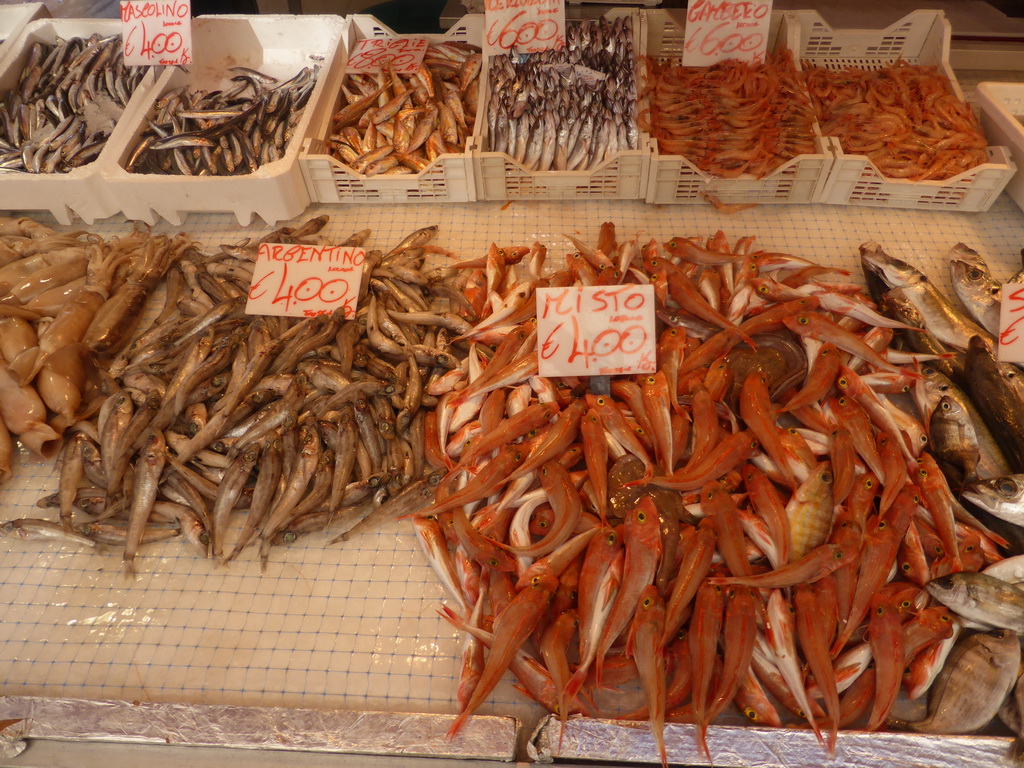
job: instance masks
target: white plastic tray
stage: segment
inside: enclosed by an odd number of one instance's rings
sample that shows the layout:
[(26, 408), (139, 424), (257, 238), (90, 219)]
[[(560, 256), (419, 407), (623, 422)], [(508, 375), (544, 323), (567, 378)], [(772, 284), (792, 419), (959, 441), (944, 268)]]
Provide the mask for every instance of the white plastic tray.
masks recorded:
[[(111, 149), (115, 128), (97, 159), (68, 173), (42, 174), (11, 172), (0, 173), (0, 209), (17, 207), (24, 210), (49, 211), (61, 224), (69, 224), (77, 216), (89, 224), (118, 212), (118, 205), (100, 177), (99, 171), (103, 158)], [(5, 91), (15, 85), (27, 59), (32, 42), (42, 41), (52, 45), (59, 38), (88, 37), (96, 32), (104, 36), (121, 34), (120, 20), (92, 19), (41, 19), (27, 24), (17, 36), (9, 41), (9, 49), (0, 61), (0, 91)], [(121, 119), (146, 101), (155, 81), (154, 73), (147, 73), (131, 98)]]
[[(474, 139), (473, 163), (478, 200), (543, 200), (608, 199), (641, 200), (645, 199), (651, 152), (649, 134), (640, 130), (638, 150), (621, 150), (592, 170), (576, 171), (530, 171), (504, 152), (484, 151), (488, 145), (485, 114), (490, 88), (489, 79), (480, 100), (479, 130)], [(616, 9), (608, 12), (604, 17), (613, 19), (619, 16), (633, 15), (634, 49), (637, 53), (645, 49), (645, 33), (639, 12), (628, 9)], [(488, 73), (490, 69), (489, 57), (485, 57), (483, 73)]]
[[(314, 201), (328, 203), (470, 202), (476, 200), (469, 145), (462, 154), (449, 153), (439, 156), (427, 169), (415, 174), (368, 176), (356, 172), (328, 153), (326, 143), (330, 131), (331, 119), (340, 106), (340, 80), (331, 84), (326, 100), (330, 106), (313, 125), (305, 143), (300, 163), (310, 198)], [(356, 14), (348, 17), (349, 25), (345, 44), (350, 47), (360, 40), (371, 38), (392, 38), (401, 36), (370, 15)], [(483, 15), (466, 15), (443, 35), (422, 35), (433, 42), (454, 41), (482, 45)]]
[[(313, 119), (335, 67), (340, 65), (338, 53), (346, 23), (337, 16), (280, 16), (205, 16), (193, 21), (193, 64), (186, 70), (171, 68), (162, 74), (149, 98), (126, 115), (113, 135), (105, 157), (100, 158), (102, 178), (120, 211), (128, 218), (152, 223), (161, 218), (178, 225), (188, 212), (230, 212), (243, 224), (249, 224), (254, 214), (269, 224), (299, 215), (310, 202), (298, 164), (302, 138)], [(215, 90), (230, 82), (229, 67), (245, 66), (284, 80), (313, 65), (320, 65), (318, 80), (283, 158), (263, 165), (252, 173), (234, 176), (188, 176), (130, 173), (123, 169), (155, 109), (154, 101), (171, 90), (186, 84), (193, 89)]]
[[(648, 203), (705, 203), (704, 194), (712, 194), (724, 204), (806, 203), (818, 200), (827, 182), (834, 158), (828, 142), (818, 133), (815, 138), (816, 153), (797, 156), (760, 179), (747, 178), (729, 179), (715, 177), (703, 171), (682, 155), (663, 154), (659, 151), (656, 139), (650, 140), (653, 153), (646, 199)], [(682, 60), (685, 26), (685, 12), (674, 13), (664, 10), (649, 10), (641, 13), (646, 21), (646, 55), (663, 63), (679, 64)], [(774, 51), (793, 46), (781, 26), (781, 14), (776, 12), (772, 14), (767, 48)], [(799, 57), (795, 64), (799, 70)]]
[(980, 108), (982, 126), (990, 140), (1008, 146), (1012, 161), (1016, 165), (1018, 172), (1007, 184), (1006, 192), (1024, 211), (1024, 137), (1024, 83), (994, 82), (983, 82), (978, 85), (975, 95), (975, 101)]
[[(868, 69), (878, 69), (899, 59), (911, 64), (935, 66), (948, 78), (956, 95), (963, 100), (963, 94), (949, 65), (950, 25), (941, 10), (917, 10), (882, 30), (833, 30), (816, 11), (786, 11), (782, 19), (788, 33), (796, 42), (798, 57), (806, 63), (830, 69), (840, 69), (852, 66)], [(990, 146), (986, 152), (990, 161), (944, 181), (903, 181), (886, 178), (866, 156), (844, 154), (837, 139), (831, 139), (831, 148), (836, 157), (820, 200), (831, 204), (961, 211), (984, 211), (994, 202), (1013, 174), (1014, 168), (1004, 147)]]

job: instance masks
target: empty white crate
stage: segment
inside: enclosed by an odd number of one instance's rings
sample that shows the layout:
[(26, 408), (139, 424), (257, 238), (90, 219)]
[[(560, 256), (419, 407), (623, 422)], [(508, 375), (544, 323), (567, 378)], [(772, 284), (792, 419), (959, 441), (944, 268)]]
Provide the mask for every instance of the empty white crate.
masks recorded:
[(981, 111), (981, 122), (986, 134), (990, 140), (1008, 146), (1012, 161), (1016, 165), (1017, 173), (1008, 182), (1005, 189), (1011, 198), (1024, 210), (1024, 160), (1024, 83), (996, 82), (982, 82), (978, 86), (974, 99)]
[[(187, 69), (169, 68), (159, 79), (148, 101), (124, 116), (102, 161), (101, 173), (121, 212), (130, 219), (153, 223), (160, 218), (179, 225), (188, 212), (232, 212), (242, 226), (249, 224), (255, 214), (268, 224), (296, 217), (311, 203), (298, 162), (302, 139), (315, 116), (335, 67), (340, 65), (339, 51), (346, 23), (338, 16), (268, 16), (206, 16), (193, 20), (193, 62)], [(304, 67), (320, 66), (317, 83), (288, 144), (284, 156), (249, 173), (237, 175), (186, 176), (175, 174), (128, 173), (126, 164), (155, 111), (155, 99), (180, 86), (209, 91), (232, 86), (230, 67), (249, 67), (284, 81), (296, 75)]]
[[(310, 126), (300, 163), (311, 200), (323, 203), (341, 203), (471, 202), (477, 199), (473, 182), (469, 143), (464, 152), (439, 155), (423, 172), (409, 174), (368, 176), (355, 171), (328, 153), (327, 141), (331, 130), (331, 119), (341, 105), (340, 77), (325, 97), (328, 105), (318, 121)], [(483, 15), (466, 15), (443, 35), (414, 35), (427, 38), (433, 43), (458, 42), (481, 46), (483, 30)], [(346, 38), (346, 51), (361, 39), (402, 37), (372, 16), (363, 14), (348, 16), (350, 26)]]
[[(818, 200), (829, 176), (833, 159), (829, 143), (817, 133), (814, 144), (817, 152), (794, 157), (762, 178), (719, 178), (705, 172), (684, 156), (660, 153), (655, 137), (651, 141), (653, 151), (646, 201), (650, 203), (705, 203), (705, 195), (712, 195), (723, 204), (809, 203)], [(650, 10), (641, 13), (646, 19), (646, 55), (662, 63), (677, 65), (682, 61), (685, 27), (685, 11), (680, 11), (678, 16), (666, 10)], [(781, 14), (773, 13), (769, 30), (768, 49), (775, 51), (791, 45), (781, 27)], [(794, 62), (799, 70), (799, 58)]]
[[(954, 91), (962, 100), (963, 95), (949, 66), (950, 25), (941, 11), (918, 10), (882, 30), (833, 30), (816, 11), (786, 11), (782, 16), (789, 36), (796, 40), (796, 55), (807, 64), (837, 70), (849, 67), (878, 69), (900, 59), (911, 64), (934, 66), (949, 79)], [(991, 146), (986, 150), (990, 161), (943, 181), (907, 181), (885, 177), (867, 156), (844, 154), (838, 139), (831, 139), (835, 160), (821, 199), (826, 203), (933, 210), (984, 211), (992, 204), (1014, 173), (1005, 147)]]
[(0, 5), (0, 68), (7, 51), (7, 41), (14, 40), (28, 23), (37, 19), (49, 17), (49, 11), (43, 3), (14, 3), (7, 5)]

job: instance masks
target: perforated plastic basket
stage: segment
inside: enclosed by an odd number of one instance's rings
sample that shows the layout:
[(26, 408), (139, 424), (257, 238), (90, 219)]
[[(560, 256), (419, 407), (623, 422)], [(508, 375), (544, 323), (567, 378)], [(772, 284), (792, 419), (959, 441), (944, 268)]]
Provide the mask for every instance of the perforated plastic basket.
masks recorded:
[[(473, 162), (477, 196), (481, 200), (537, 200), (612, 199), (645, 200), (651, 152), (648, 133), (640, 131), (639, 149), (619, 151), (593, 169), (580, 171), (530, 171), (506, 153), (487, 151), (488, 142), (485, 121), (482, 117), (489, 93), (489, 82), (481, 99), (481, 115), (478, 119), (479, 132), (474, 138)], [(634, 16), (634, 51), (644, 51), (644, 34), (643, 25), (637, 12), (629, 9), (616, 9), (605, 14), (609, 18), (626, 15)], [(484, 72), (489, 72), (490, 64), (488, 56), (484, 62)]]
[[(77, 217), (89, 224), (117, 213), (119, 208), (99, 172), (103, 158), (110, 153), (115, 127), (96, 160), (65, 173), (30, 173), (15, 171), (0, 172), (0, 209), (37, 210), (48, 211), (62, 224), (70, 224)], [(39, 19), (23, 26), (21, 32), (9, 40), (7, 50), (0, 61), (0, 93), (16, 86), (21, 72), (27, 62), (31, 45), (36, 42), (53, 43), (75, 37), (88, 37), (97, 33), (104, 37), (121, 34), (121, 21), (105, 19)], [(122, 113), (122, 119), (147, 99), (155, 81), (153, 73), (147, 72)]]
[[(303, 148), (300, 165), (309, 195), (313, 201), (324, 203), (429, 202), (470, 202), (476, 200), (469, 143), (463, 153), (442, 154), (422, 172), (414, 174), (368, 176), (356, 172), (328, 153), (326, 141), (330, 131), (331, 118), (340, 107), (340, 77), (331, 87), (329, 98), (331, 106), (311, 129)], [(401, 36), (372, 16), (357, 14), (347, 17), (350, 25), (346, 38), (346, 51), (359, 40), (370, 38), (392, 38)], [(453, 41), (482, 45), (483, 15), (466, 15), (443, 35), (418, 35), (434, 42)]]
[[(112, 137), (109, 156), (102, 158), (101, 174), (125, 217), (153, 223), (160, 218), (179, 225), (188, 212), (216, 211), (233, 213), (241, 225), (249, 224), (255, 214), (269, 224), (297, 216), (311, 203), (298, 164), (302, 135), (317, 114), (327, 92), (327, 82), (338, 67), (337, 58), (346, 24), (337, 16), (225, 16), (204, 16), (193, 21), (193, 65), (186, 69), (168, 68), (156, 85), (151, 98), (126, 115)], [(247, 66), (283, 80), (296, 75), (302, 68), (319, 64), (318, 80), (283, 157), (244, 175), (194, 176), (130, 173), (124, 167), (156, 109), (154, 100), (179, 86), (212, 91), (230, 83), (229, 66)]]
[[(833, 158), (828, 142), (818, 134), (815, 139), (816, 153), (797, 156), (762, 178), (718, 178), (702, 171), (684, 156), (661, 153), (654, 138), (651, 142), (653, 154), (646, 199), (648, 203), (703, 203), (709, 194), (724, 204), (806, 203), (818, 200), (827, 181)], [(646, 19), (646, 54), (659, 62), (674, 65), (681, 64), (685, 29), (685, 10), (676, 14), (663, 10), (649, 10), (641, 13)], [(781, 15), (773, 12), (769, 33), (768, 48), (775, 51), (790, 45), (781, 26)]]
[[(799, 58), (806, 63), (830, 69), (853, 67), (878, 69), (899, 59), (911, 64), (935, 66), (949, 79), (955, 93), (963, 100), (962, 92), (949, 65), (950, 26), (941, 11), (918, 10), (882, 30), (833, 30), (816, 11), (786, 11), (782, 16), (787, 35), (794, 40)], [(990, 161), (944, 181), (905, 181), (886, 178), (866, 156), (845, 154), (837, 139), (829, 139), (836, 158), (821, 197), (822, 203), (961, 211), (985, 211), (994, 202), (1013, 174), (1014, 168), (1004, 147), (990, 146), (986, 152)]]

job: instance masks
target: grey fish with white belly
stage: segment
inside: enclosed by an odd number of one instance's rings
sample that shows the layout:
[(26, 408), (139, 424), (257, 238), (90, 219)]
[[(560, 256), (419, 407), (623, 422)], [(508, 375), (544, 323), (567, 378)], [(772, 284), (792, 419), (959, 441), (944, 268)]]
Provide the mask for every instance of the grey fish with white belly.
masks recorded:
[(1016, 525), (1024, 526), (1024, 474), (1018, 474), (977, 480), (964, 486), (961, 492), (963, 497), (987, 512), (1001, 519)]
[(934, 579), (925, 585), (926, 591), (935, 599), (962, 617), (989, 626), (1012, 630), (1018, 634), (1024, 634), (1024, 589), (986, 574), (970, 572), (956, 572)]
[(999, 321), (1002, 289), (1000, 283), (993, 278), (986, 262), (977, 252), (962, 243), (957, 243), (951, 250), (949, 256), (950, 273), (953, 290), (972, 318), (994, 336), (999, 335)]

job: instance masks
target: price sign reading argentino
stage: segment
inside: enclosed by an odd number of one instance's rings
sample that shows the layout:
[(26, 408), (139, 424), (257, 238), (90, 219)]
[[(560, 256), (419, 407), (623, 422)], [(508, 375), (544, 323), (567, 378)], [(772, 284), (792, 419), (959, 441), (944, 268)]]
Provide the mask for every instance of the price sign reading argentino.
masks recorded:
[(167, 2), (153, 2), (121, 0), (120, 7), (124, 59), (125, 65), (191, 65), (192, 32), (191, 25), (191, 0), (171, 0)]
[(246, 309), (247, 314), (301, 317), (330, 313), (343, 307), (346, 320), (354, 317), (357, 303), (365, 256), (363, 248), (332, 246), (316, 246), (292, 244), (261, 244), (250, 287)]
[(1005, 283), (1002, 288), (1002, 295), (1000, 309), (1000, 333), (998, 341), (997, 356), (1000, 361), (1014, 363), (1024, 363), (1024, 284), (1014, 283)]
[(564, 0), (485, 0), (485, 13), (484, 52), (489, 55), (504, 54), (514, 49), (519, 53), (530, 53), (562, 48), (565, 43), (565, 17)]
[(346, 73), (378, 73), (388, 60), (397, 74), (413, 74), (420, 66), (430, 42), (425, 38), (404, 37), (400, 38), (371, 38), (358, 41), (353, 48), (346, 64)]
[(649, 285), (537, 288), (538, 345), (539, 373), (543, 376), (602, 376), (656, 372), (654, 289)]
[(753, 63), (763, 62), (765, 58), (772, 4), (770, 0), (695, 0), (688, 6), (684, 40), (683, 66), (705, 66), (727, 59), (737, 59)]

